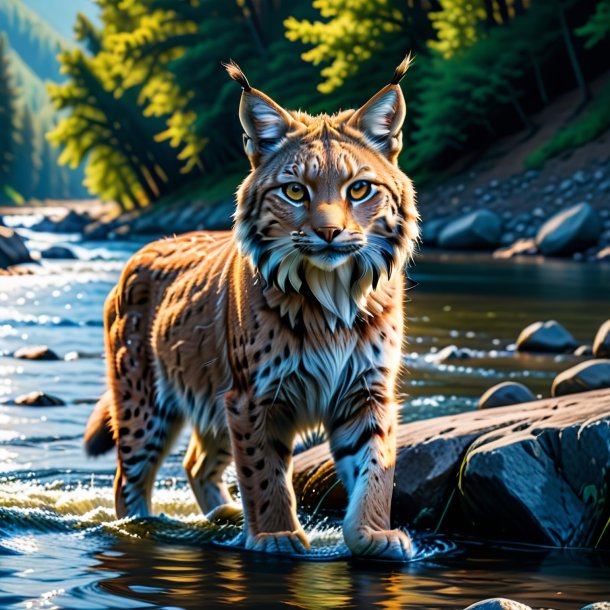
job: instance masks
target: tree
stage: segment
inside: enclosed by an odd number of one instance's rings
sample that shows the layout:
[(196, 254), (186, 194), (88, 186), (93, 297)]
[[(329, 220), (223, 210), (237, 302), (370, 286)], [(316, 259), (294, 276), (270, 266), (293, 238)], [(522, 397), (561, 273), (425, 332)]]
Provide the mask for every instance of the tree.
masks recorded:
[(607, 38), (610, 33), (610, 0), (599, 0), (597, 4), (595, 12), (586, 23), (586, 24), (576, 30), (577, 35), (585, 38), (585, 48), (591, 48), (598, 44), (603, 40)]
[(11, 85), (6, 54), (7, 48), (6, 41), (3, 35), (0, 35), (0, 199), (5, 199), (9, 193), (8, 189), (9, 185), (8, 181), (14, 156), (14, 140), (15, 136), (14, 119), (14, 103), (15, 95)]
[(36, 191), (40, 177), (41, 163), (41, 152), (39, 148), (41, 141), (35, 125), (33, 117), (28, 107), (24, 106), (21, 110), (15, 152), (15, 157), (11, 173), (11, 185), (25, 200), (32, 197)]
[(437, 39), (429, 41), (429, 46), (439, 52), (445, 59), (449, 59), (461, 51), (471, 46), (477, 41), (479, 24), (485, 19), (486, 13), (483, 0), (472, 0), (468, 2), (461, 0), (440, 0), (442, 11), (429, 13), (433, 26), (437, 32)]
[[(426, 43), (434, 34), (423, 2), (416, 1), (409, 3), (404, 0), (375, 0), (355, 2), (351, 0), (314, 0), (314, 6), (326, 21), (290, 18), (285, 21), (286, 36), (291, 40), (315, 46), (301, 56), (313, 65), (330, 64), (322, 68), (321, 75), (326, 79), (317, 87), (321, 92), (329, 93), (342, 86), (349, 77), (358, 74), (362, 66), (389, 49), (398, 46), (401, 50), (397, 58), (408, 50), (422, 56), (429, 53)], [(439, 8), (437, 2), (429, 5)]]

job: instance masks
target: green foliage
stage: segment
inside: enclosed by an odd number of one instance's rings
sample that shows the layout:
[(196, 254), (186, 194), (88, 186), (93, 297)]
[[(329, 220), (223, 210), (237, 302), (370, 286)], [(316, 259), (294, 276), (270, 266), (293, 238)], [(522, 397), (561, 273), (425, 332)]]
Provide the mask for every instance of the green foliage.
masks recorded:
[(439, 52), (445, 59), (449, 59), (463, 50), (472, 46), (478, 40), (478, 26), (486, 17), (483, 0), (440, 0), (442, 11), (429, 13), (433, 26), (437, 32), (438, 39), (429, 41), (430, 47)]
[(610, 0), (599, 0), (595, 12), (584, 26), (576, 30), (577, 35), (586, 38), (585, 46), (589, 49), (607, 38), (610, 33)]
[(396, 42), (400, 41), (401, 52), (395, 58), (403, 56), (407, 50), (427, 54), (425, 41), (433, 34), (427, 14), (417, 1), (411, 6), (404, 0), (314, 0), (313, 5), (326, 21), (301, 19), (292, 16), (285, 20), (286, 36), (291, 40), (315, 46), (301, 56), (304, 60), (316, 65), (331, 63), (321, 69), (321, 76), (326, 79), (318, 87), (320, 92), (331, 93), (344, 84), (348, 78), (358, 74), (362, 64), (396, 46)]
[(14, 93), (12, 89), (8, 68), (8, 61), (6, 55), (6, 41), (4, 36), (0, 35), (0, 201), (5, 199), (8, 194), (8, 180), (11, 169), (14, 156), (14, 139), (15, 135), (14, 124)]
[(591, 141), (598, 137), (610, 128), (610, 83), (607, 83), (584, 111), (584, 115), (561, 128), (542, 146), (531, 154), (526, 161), (526, 167), (533, 169), (540, 169), (547, 160)]

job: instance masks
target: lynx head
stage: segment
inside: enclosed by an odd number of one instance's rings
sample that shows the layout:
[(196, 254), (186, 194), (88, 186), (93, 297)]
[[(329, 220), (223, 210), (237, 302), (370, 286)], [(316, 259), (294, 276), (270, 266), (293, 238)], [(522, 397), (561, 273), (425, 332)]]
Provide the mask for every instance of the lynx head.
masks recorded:
[(357, 314), (366, 312), (368, 295), (401, 270), (413, 252), (418, 233), (414, 191), (411, 181), (396, 165), (402, 145), (402, 126), (406, 113), (406, 105), (399, 83), (411, 63), (409, 55), (396, 69), (392, 81), (357, 110), (344, 111), (337, 114), (312, 116), (304, 112), (286, 110), (262, 92), (251, 87), (243, 73), (235, 63), (226, 64), (229, 75), (243, 86), (239, 114), (244, 133), (244, 147), (253, 170), (239, 188), (236, 221), (237, 236), (242, 252), (250, 257), (266, 282), (287, 294), (313, 295), (325, 309), (350, 325)]

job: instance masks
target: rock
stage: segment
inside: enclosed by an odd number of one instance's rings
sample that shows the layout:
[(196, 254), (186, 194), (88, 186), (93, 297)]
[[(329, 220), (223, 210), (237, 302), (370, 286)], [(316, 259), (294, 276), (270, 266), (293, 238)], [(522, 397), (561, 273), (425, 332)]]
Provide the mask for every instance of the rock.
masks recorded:
[(23, 347), (14, 352), (13, 357), (18, 359), (31, 360), (56, 361), (60, 359), (56, 353), (45, 345), (40, 345), (38, 346), (29, 346)]
[(572, 187), (572, 181), (569, 179), (565, 179), (560, 183), (559, 188), (560, 191), (564, 192), (568, 190)]
[(439, 363), (443, 363), (448, 361), (465, 359), (474, 357), (474, 353), (470, 350), (465, 348), (459, 348), (454, 345), (450, 345), (429, 356), (429, 360)]
[(509, 599), (503, 598), (490, 598), (468, 606), (465, 610), (532, 610), (531, 607)]
[(45, 407), (48, 406), (61, 406), (65, 405), (65, 402), (59, 398), (45, 393), (41, 391), (36, 391), (17, 397), (14, 401), (14, 405), (23, 406)]
[(509, 381), (497, 384), (488, 389), (481, 397), (478, 404), (478, 409), (486, 409), (528, 402), (536, 400), (536, 396), (531, 391), (528, 387), (523, 384)]
[(600, 602), (596, 602), (591, 604), (589, 604), (584, 607), (580, 609), (582, 610), (610, 610), (610, 602), (604, 601)]
[(516, 342), (517, 351), (534, 352), (542, 352), (561, 353), (572, 352), (578, 345), (576, 339), (560, 324), (554, 320), (544, 322), (538, 321), (526, 327), (520, 334)]
[(569, 255), (582, 250), (596, 243), (602, 232), (602, 224), (598, 214), (589, 203), (581, 203), (562, 211), (555, 215), (542, 225), (536, 236), (536, 243), (540, 251), (545, 255)]
[(495, 258), (512, 258), (516, 256), (530, 256), (538, 254), (538, 250), (534, 239), (526, 239), (522, 238), (517, 240), (511, 245), (505, 248), (501, 248), (494, 251), (493, 256)]
[[(397, 455), (392, 510), (392, 525), (437, 529), (442, 533), (555, 546), (594, 547), (603, 531), (610, 508), (610, 496), (605, 492), (607, 475), (602, 465), (610, 463), (610, 389), (571, 396), (565, 396), (499, 408), (474, 411), (404, 424), (397, 429)], [(345, 491), (337, 483), (328, 447), (326, 443), (295, 456), (293, 480), (297, 497), (306, 508), (338, 512), (345, 508)], [(610, 531), (602, 539), (600, 546), (606, 549), (610, 544)]]
[(41, 252), (42, 258), (49, 259), (58, 259), (73, 260), (78, 258), (71, 249), (61, 246), (51, 246), (51, 247)]
[(553, 381), (551, 392), (552, 396), (559, 396), (604, 388), (610, 388), (610, 359), (600, 359), (598, 360), (589, 360), (578, 364), (558, 374)]
[(32, 230), (46, 232), (69, 233), (81, 233), (91, 221), (91, 217), (86, 213), (79, 213), (73, 210), (70, 210), (62, 216), (45, 217), (37, 224), (31, 227)]
[(600, 358), (610, 358), (610, 319), (602, 324), (595, 335), (592, 352), (595, 357)]
[(502, 230), (502, 220), (499, 215), (488, 210), (479, 210), (452, 221), (441, 230), (438, 239), (438, 247), (449, 249), (477, 249), (492, 248), (498, 245)]
[(235, 211), (235, 204), (233, 200), (224, 201), (211, 208), (203, 224), (204, 230), (227, 230), (231, 229), (233, 222), (233, 215)]
[(10, 266), (25, 263), (32, 262), (30, 254), (22, 238), (13, 230), (4, 226), (0, 226), (0, 269), (5, 269)]
[(426, 221), (422, 224), (421, 235), (422, 242), (424, 246), (433, 246), (437, 244), (438, 238), (441, 231), (448, 223), (450, 219), (444, 218), (437, 218)]
[(578, 170), (573, 174), (572, 178), (577, 184), (581, 185), (585, 185), (588, 181), (588, 177), (586, 173), (582, 170)]
[(589, 345), (583, 344), (578, 347), (573, 351), (574, 355), (579, 357), (588, 356), (592, 356), (593, 354), (592, 347)]

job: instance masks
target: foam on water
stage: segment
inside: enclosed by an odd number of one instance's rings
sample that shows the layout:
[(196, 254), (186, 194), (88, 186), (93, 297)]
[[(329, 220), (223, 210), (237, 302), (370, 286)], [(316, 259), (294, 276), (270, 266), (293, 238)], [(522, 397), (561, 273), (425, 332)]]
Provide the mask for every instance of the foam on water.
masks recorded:
[[(114, 513), (112, 488), (80, 485), (66, 486), (60, 482), (43, 485), (34, 482), (10, 481), (0, 486), (0, 548), (10, 552), (28, 552), (32, 550), (27, 542), (32, 534), (69, 534), (80, 537), (108, 536), (115, 539), (147, 539), (166, 544), (197, 545), (208, 543), (243, 550), (241, 523), (239, 519), (220, 517), (209, 519), (201, 515), (189, 489), (156, 489), (154, 509), (160, 516), (143, 519), (127, 519), (117, 520)], [(348, 558), (352, 555), (344, 543), (340, 527), (336, 521), (322, 519), (306, 530), (312, 549), (306, 554), (293, 556), (311, 560), (332, 560)], [(412, 561), (428, 559), (452, 551), (456, 546), (442, 538), (419, 534), (414, 540), (415, 555)], [(305, 514), (302, 521), (307, 522)]]

